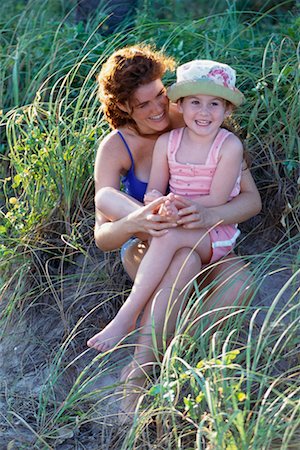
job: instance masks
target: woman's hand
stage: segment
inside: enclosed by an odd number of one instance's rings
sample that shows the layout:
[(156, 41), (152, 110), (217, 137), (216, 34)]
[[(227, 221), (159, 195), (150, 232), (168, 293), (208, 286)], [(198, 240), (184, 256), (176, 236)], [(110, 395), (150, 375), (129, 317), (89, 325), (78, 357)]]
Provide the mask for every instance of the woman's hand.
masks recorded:
[(221, 221), (215, 211), (209, 208), (205, 207), (194, 201), (184, 197), (175, 194), (176, 206), (180, 207), (178, 214), (180, 218), (176, 223), (184, 228), (189, 229), (203, 228), (207, 229), (215, 225)]
[(172, 217), (168, 217), (167, 215), (162, 215), (158, 213), (161, 205), (164, 204), (167, 198), (166, 196), (160, 196), (160, 197), (151, 202), (145, 206), (139, 208), (130, 214), (128, 216), (128, 220), (131, 221), (135, 230), (135, 234), (146, 234), (157, 237), (161, 236), (167, 233), (168, 228), (173, 228), (178, 225), (172, 221)]

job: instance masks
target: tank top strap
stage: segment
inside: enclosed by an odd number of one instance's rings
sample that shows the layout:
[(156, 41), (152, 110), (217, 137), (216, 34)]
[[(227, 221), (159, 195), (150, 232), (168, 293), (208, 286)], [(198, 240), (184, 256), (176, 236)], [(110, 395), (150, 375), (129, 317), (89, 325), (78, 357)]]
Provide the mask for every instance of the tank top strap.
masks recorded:
[(117, 129), (117, 133), (120, 137), (123, 142), (128, 153), (131, 161), (131, 167), (133, 170), (134, 166), (134, 162), (132, 154), (130, 149), (122, 133), (118, 130)]
[(175, 156), (181, 142), (184, 130), (184, 126), (183, 128), (178, 128), (170, 131), (169, 135), (168, 146), (168, 157), (169, 161), (175, 159)]
[(212, 165), (217, 163), (219, 158), (219, 153), (222, 146), (222, 145), (227, 137), (232, 134), (231, 132), (223, 128), (221, 128), (218, 133), (212, 145), (207, 158), (206, 163), (208, 165), (212, 164)]

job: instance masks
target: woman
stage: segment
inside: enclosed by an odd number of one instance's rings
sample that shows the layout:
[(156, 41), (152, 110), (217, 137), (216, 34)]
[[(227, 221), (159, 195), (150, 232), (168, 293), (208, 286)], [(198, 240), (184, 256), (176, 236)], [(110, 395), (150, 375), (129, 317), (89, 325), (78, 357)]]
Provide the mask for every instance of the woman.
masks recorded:
[[(175, 67), (173, 60), (147, 46), (133, 46), (116, 51), (103, 66), (98, 78), (99, 88), (99, 96), (105, 116), (113, 130), (100, 144), (95, 163), (95, 197), (96, 213), (95, 238), (97, 246), (105, 252), (122, 247), (122, 261), (129, 276), (134, 279), (138, 266), (147, 248), (146, 240), (149, 236), (160, 236), (167, 232), (168, 228), (175, 226), (167, 216), (160, 216), (157, 211), (164, 198), (159, 198), (144, 207), (142, 203), (150, 173), (152, 157), (155, 142), (161, 134), (173, 128), (184, 126), (183, 119), (173, 104), (169, 104), (162, 78), (166, 71)], [(198, 255), (189, 248), (182, 248), (175, 255), (167, 271), (151, 297), (147, 302), (140, 324), (143, 332), (139, 334), (133, 362), (123, 372), (122, 379), (127, 381), (127, 386), (134, 384), (140, 386), (144, 384), (146, 373), (155, 362), (152, 341), (151, 328), (154, 322), (157, 345), (161, 350), (163, 331), (172, 336), (179, 310), (182, 306), (180, 291), (199, 273), (200, 261)], [(208, 228), (221, 221), (226, 224), (243, 222), (259, 212), (261, 207), (260, 197), (248, 168), (244, 168), (241, 181), (241, 193), (229, 203), (221, 206), (209, 208), (201, 207), (189, 199), (181, 199), (185, 206), (182, 212), (181, 226), (188, 228)], [(208, 311), (216, 307), (233, 306), (233, 299), (247, 301), (238, 294), (250, 277), (241, 260), (232, 264), (229, 259), (236, 258), (233, 253), (222, 263), (212, 268), (208, 276), (199, 281), (204, 287), (217, 277), (219, 281), (213, 293), (207, 296), (202, 311)], [(134, 409), (136, 393), (130, 393), (123, 406), (127, 413)], [(96, 349), (101, 347), (98, 333), (88, 341), (88, 345)], [(225, 271), (228, 279), (238, 272), (233, 285), (218, 277)], [(122, 179), (126, 194), (120, 191), (120, 178)], [(169, 314), (166, 328), (165, 315)]]

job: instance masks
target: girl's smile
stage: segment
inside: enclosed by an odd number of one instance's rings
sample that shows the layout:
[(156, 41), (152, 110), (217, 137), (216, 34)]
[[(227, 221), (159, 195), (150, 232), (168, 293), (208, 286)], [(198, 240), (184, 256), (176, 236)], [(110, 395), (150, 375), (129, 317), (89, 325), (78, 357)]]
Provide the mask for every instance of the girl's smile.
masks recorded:
[(185, 97), (179, 101), (178, 106), (179, 111), (183, 113), (184, 120), (188, 128), (197, 135), (215, 135), (225, 119), (231, 112), (231, 106), (227, 105), (225, 100), (211, 96), (201, 94), (197, 95)]

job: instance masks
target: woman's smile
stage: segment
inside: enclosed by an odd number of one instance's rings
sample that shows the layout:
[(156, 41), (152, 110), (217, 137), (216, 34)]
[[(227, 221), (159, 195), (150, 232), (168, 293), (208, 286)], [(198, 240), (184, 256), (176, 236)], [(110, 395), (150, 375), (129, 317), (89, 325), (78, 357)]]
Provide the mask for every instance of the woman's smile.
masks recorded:
[(169, 103), (164, 86), (160, 79), (138, 87), (135, 92), (132, 104), (133, 109), (131, 115), (141, 132), (162, 131), (169, 126), (170, 119), (169, 116)]
[(159, 120), (164, 119), (165, 115), (165, 111), (163, 111), (163, 112), (157, 115), (154, 115), (148, 118), (151, 120), (156, 121), (161, 121)]

